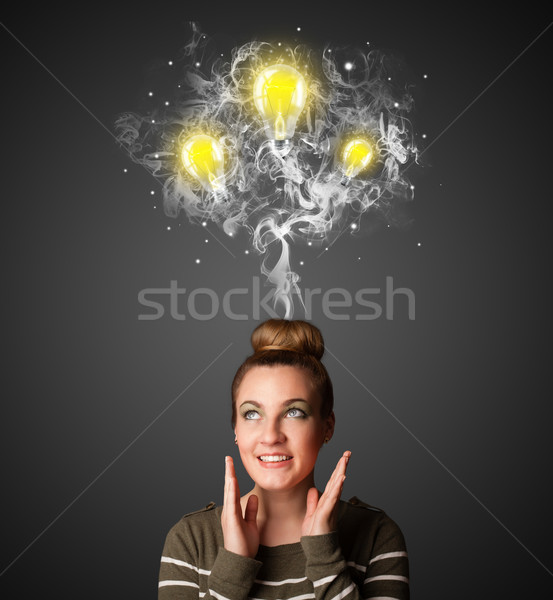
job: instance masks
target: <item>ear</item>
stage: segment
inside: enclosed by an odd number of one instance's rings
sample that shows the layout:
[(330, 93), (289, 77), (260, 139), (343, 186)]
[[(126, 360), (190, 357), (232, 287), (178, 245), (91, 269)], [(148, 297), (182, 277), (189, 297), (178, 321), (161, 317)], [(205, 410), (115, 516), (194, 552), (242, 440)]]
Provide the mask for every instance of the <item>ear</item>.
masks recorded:
[(325, 421), (325, 437), (329, 439), (329, 441), (332, 437), (334, 432), (335, 422), (335, 416), (334, 411), (332, 411)]

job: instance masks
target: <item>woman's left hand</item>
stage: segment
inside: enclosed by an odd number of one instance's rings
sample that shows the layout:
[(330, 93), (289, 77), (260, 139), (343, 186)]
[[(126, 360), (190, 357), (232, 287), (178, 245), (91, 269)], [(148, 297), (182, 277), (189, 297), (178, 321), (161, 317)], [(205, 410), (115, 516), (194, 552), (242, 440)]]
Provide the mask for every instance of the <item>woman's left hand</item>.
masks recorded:
[(346, 477), (346, 470), (349, 459), (351, 455), (351, 451), (346, 451), (339, 460), (320, 498), (318, 490), (314, 487), (309, 489), (307, 496), (307, 507), (305, 517), (302, 526), (302, 536), (319, 535), (329, 533), (336, 529), (336, 521), (337, 511), (344, 481)]

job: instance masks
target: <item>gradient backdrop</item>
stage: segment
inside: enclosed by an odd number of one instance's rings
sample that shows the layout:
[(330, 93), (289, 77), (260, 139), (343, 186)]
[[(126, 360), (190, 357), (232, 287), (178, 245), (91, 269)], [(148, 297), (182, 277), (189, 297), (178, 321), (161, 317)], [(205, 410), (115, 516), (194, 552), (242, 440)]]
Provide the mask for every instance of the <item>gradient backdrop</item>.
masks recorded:
[[(316, 478), (322, 487), (343, 450), (353, 450), (344, 493), (385, 509), (402, 527), (409, 547), (413, 599), (544, 598), (553, 585), (551, 460), (550, 241), (551, 166), (550, 63), (552, 35), (551, 13), (530, 2), (512, 12), (483, 13), (478, 6), (371, 3), (335, 7), (336, 13), (282, 11), (282, 16), (236, 9), (236, 14), (198, 16), (183, 3), (161, 1), (141, 9), (135, 4), (46, 6), (26, 11), (2, 8), (2, 309), (3, 383), (1, 429), (2, 457), (0, 596), (7, 598), (156, 598), (159, 558), (167, 531), (182, 515), (222, 498), (224, 455), (238, 456), (230, 425), (229, 386), (236, 368), (250, 351), (249, 334), (268, 313), (253, 314), (253, 289), (261, 260), (253, 252), (246, 256), (247, 239), (229, 239), (211, 223), (207, 229), (162, 214), (159, 185), (117, 147), (111, 133), (118, 113), (141, 109), (161, 67), (187, 42), (192, 19), (226, 51), (251, 39), (296, 39), (314, 45), (348, 43), (390, 49), (404, 60), (416, 85), (415, 129), (422, 147), (430, 145), (421, 167), (409, 169), (417, 194), (409, 209), (415, 223), (408, 229), (383, 228), (342, 236), (326, 254), (298, 247), (291, 254), (304, 288), (384, 288), (387, 276), (416, 296), (416, 319), (409, 320), (406, 296), (394, 296), (394, 319), (356, 320), (363, 307), (333, 308), (343, 319), (331, 319), (314, 299), (312, 320), (322, 330), (330, 352), (324, 359), (335, 384), (337, 427), (334, 439), (322, 452)], [(221, 299), (234, 286), (250, 290), (234, 305), (247, 319), (195, 319), (181, 306), (185, 319), (139, 320), (138, 292), (147, 287), (168, 287), (172, 279), (185, 289), (210, 288)], [(248, 476), (240, 469), (241, 491), (248, 491)]]

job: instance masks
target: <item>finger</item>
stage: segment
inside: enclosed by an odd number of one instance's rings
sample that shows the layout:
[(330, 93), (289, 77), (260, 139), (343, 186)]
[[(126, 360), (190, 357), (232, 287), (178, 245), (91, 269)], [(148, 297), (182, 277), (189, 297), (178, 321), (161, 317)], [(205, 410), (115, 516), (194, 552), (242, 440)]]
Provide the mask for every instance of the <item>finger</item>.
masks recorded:
[(333, 486), (340, 482), (342, 477), (345, 476), (349, 460), (351, 453), (350, 451), (345, 451), (342, 456), (339, 460), (333, 473), (331, 479), (332, 483), (331, 485)]
[(345, 473), (336, 472), (328, 483), (324, 493), (320, 501), (320, 505), (323, 506), (327, 504), (327, 503), (333, 506), (336, 504), (341, 495), (343, 487), (343, 484), (346, 478)]
[(224, 495), (223, 504), (225, 507), (228, 503), (228, 499), (229, 477), (228, 475), (229, 471), (229, 457), (225, 455), (225, 467), (224, 488)]
[(337, 470), (342, 473), (340, 474), (345, 474), (351, 455), (351, 451), (349, 451), (349, 450), (344, 452), (337, 465)]
[(331, 475), (331, 476), (326, 485), (323, 494), (327, 494), (340, 478), (341, 476), (345, 474), (346, 462), (346, 454), (344, 453), (340, 458), (336, 466)]
[(229, 509), (233, 515), (242, 517), (240, 502), (240, 494), (239, 487), (235, 471), (232, 457), (228, 457), (228, 474), (229, 486), (228, 503)]
[(345, 457), (345, 467), (344, 472), (348, 467), (352, 452), (348, 450), (349, 451), (345, 451), (343, 456)]
[(248, 498), (246, 506), (244, 518), (246, 522), (256, 523), (256, 519), (258, 510), (258, 498), (255, 494), (251, 494)]
[(314, 513), (317, 508), (319, 502), (319, 498), (318, 491), (314, 486), (308, 490), (306, 501), (306, 517), (311, 517)]

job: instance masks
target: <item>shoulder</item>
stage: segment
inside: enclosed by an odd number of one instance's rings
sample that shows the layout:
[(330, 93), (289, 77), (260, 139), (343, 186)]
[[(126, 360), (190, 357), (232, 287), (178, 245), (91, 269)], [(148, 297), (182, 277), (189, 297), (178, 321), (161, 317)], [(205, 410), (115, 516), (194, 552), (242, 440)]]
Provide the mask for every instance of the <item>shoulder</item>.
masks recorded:
[(339, 514), (339, 530), (342, 536), (351, 540), (363, 538), (367, 542), (378, 545), (391, 543), (403, 547), (405, 544), (402, 532), (396, 522), (382, 509), (367, 503), (354, 496), (347, 501), (341, 501), (341, 510)]
[(356, 527), (365, 524), (376, 524), (387, 517), (386, 513), (380, 508), (369, 504), (361, 500), (355, 496), (346, 501), (340, 500), (340, 520), (346, 523), (354, 523)]
[(371, 511), (379, 513), (383, 513), (384, 511), (377, 507), (368, 504), (362, 501), (358, 497), (354, 496), (345, 503), (350, 507), (354, 507), (362, 509), (367, 509)]
[(219, 546), (223, 545), (223, 539), (220, 521), (220, 513), (223, 507), (218, 507), (213, 501), (200, 509), (183, 515), (170, 529), (166, 536), (162, 554), (162, 561), (169, 562), (186, 567), (192, 565), (203, 568), (209, 568), (216, 558)]
[(194, 539), (205, 543), (209, 540), (216, 541), (221, 533), (220, 516), (222, 508), (216, 505), (215, 502), (211, 502), (202, 508), (185, 514), (172, 526), (167, 535), (167, 540), (170, 540), (191, 543)]
[[(194, 520), (200, 518), (205, 517), (207, 513), (212, 513), (217, 507), (216, 503), (212, 501), (202, 508), (191, 512), (187, 513), (181, 517), (181, 521), (186, 519), (189, 520)], [(209, 518), (212, 516), (210, 515), (207, 517)]]

